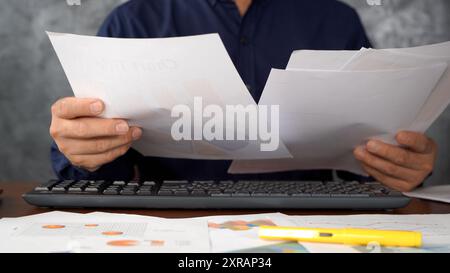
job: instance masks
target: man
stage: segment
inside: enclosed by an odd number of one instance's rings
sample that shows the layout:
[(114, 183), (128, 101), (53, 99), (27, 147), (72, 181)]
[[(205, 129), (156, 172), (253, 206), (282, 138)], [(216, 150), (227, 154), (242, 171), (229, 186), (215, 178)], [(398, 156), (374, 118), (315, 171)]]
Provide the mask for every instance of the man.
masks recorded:
[[(327, 50), (357, 50), (370, 45), (359, 18), (353, 9), (337, 1), (331, 0), (164, 0), (132, 0), (116, 9), (106, 20), (99, 31), (100, 36), (128, 38), (148, 38), (181, 36), (211, 33), (219, 33), (235, 65), (253, 97), (258, 102), (271, 68), (284, 68), (293, 50), (304, 49)], [(96, 99), (65, 98), (55, 103), (52, 108), (52, 123), (49, 131), (55, 142), (52, 149), (52, 159), (54, 168), (59, 177), (67, 179), (114, 179), (118, 180), (141, 179), (278, 179), (331, 180), (331, 171), (299, 171), (262, 175), (234, 176), (226, 174), (230, 161), (185, 160), (144, 157), (130, 147), (142, 134), (141, 129), (129, 126), (125, 120), (101, 119), (97, 117), (104, 111), (104, 104)], [(437, 149), (435, 143), (424, 135), (411, 132), (401, 132), (397, 135), (398, 147), (371, 140), (363, 147), (358, 147), (354, 153), (366, 172), (374, 178), (392, 188), (403, 191), (409, 191), (420, 185), (433, 170)]]

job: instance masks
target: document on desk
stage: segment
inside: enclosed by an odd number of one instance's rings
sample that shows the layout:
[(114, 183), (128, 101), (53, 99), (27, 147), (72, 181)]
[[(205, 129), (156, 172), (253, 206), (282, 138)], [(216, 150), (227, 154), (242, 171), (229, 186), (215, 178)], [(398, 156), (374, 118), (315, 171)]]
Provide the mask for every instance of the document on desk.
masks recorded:
[[(102, 98), (107, 108), (102, 117), (127, 119), (131, 125), (143, 127), (143, 137), (133, 147), (146, 156), (198, 159), (254, 159), (291, 157), (282, 142), (275, 151), (261, 151), (262, 138), (249, 138), (245, 125), (246, 119), (235, 118), (235, 135), (245, 135), (245, 140), (222, 140), (218, 137), (210, 141), (203, 134), (203, 130), (212, 116), (202, 111), (208, 106), (219, 108), (223, 113), (222, 118), (226, 116), (227, 106), (257, 106), (235, 68), (218, 34), (211, 34), (187, 37), (152, 39), (126, 39), (95, 37), (56, 33), (48, 33), (51, 41), (76, 97)], [(175, 140), (172, 135), (172, 127), (182, 113), (171, 113), (175, 106), (182, 106), (189, 124), (183, 124), (182, 129), (189, 133), (183, 140)], [(218, 113), (213, 120), (220, 119)], [(219, 120), (219, 125), (226, 123)]]
[[(263, 104), (270, 102), (280, 104), (280, 136), (294, 157), (290, 159), (264, 160), (235, 160), (229, 169), (229, 173), (253, 173), (287, 171), (303, 169), (332, 169), (345, 170), (360, 174), (364, 173), (352, 153), (353, 149), (371, 139), (378, 139), (395, 144), (394, 137), (399, 130), (408, 130), (424, 132), (445, 109), (450, 102), (450, 69), (446, 69), (450, 61), (450, 42), (432, 48), (448, 48), (447, 56), (437, 56), (425, 55), (426, 49), (408, 50), (406, 54), (399, 50), (374, 50), (364, 49), (355, 52), (343, 51), (300, 51), (293, 54), (287, 70), (272, 70), (260, 101)], [(314, 55), (323, 62), (322, 66), (315, 60)], [(446, 50), (436, 50), (441, 53)]]
[(143, 219), (129, 219), (116, 215), (105, 217), (97, 215), (69, 214), (57, 212), (50, 215), (45, 214), (15, 219), (5, 219), (0, 222), (0, 252), (126, 252), (206, 252), (210, 251), (207, 222), (203, 221), (184, 219), (169, 219), (150, 217)]
[(262, 248), (273, 245), (278, 244), (283, 241), (276, 242), (263, 240), (258, 237), (258, 231), (260, 226), (284, 226), (292, 224), (286, 217), (279, 213), (273, 213), (271, 214), (237, 215), (223, 216), (213, 216), (204, 218), (208, 223), (212, 252), (218, 253), (229, 252), (247, 252), (247, 250), (257, 248)]
[[(258, 237), (258, 232), (259, 226), (264, 225), (275, 226), (273, 225), (284, 226), (293, 225), (284, 214), (278, 213), (269, 213), (267, 214), (233, 215), (222, 215), (202, 217), (195, 218), (191, 218), (192, 221), (200, 221), (208, 225), (209, 237), (211, 249), (212, 253), (237, 252), (246, 252), (253, 249), (263, 249), (270, 248), (271, 246), (280, 244), (282, 242), (267, 241), (263, 240)], [(134, 221), (137, 219), (144, 219), (148, 218), (147, 216), (131, 215), (120, 215), (121, 218), (127, 221)], [(105, 218), (110, 217), (116, 217), (119, 215), (100, 212), (95, 212), (88, 215)]]
[(339, 216), (290, 216), (290, 221), (299, 227), (322, 228), (357, 228), (370, 229), (393, 230), (418, 231), (422, 233), (423, 239), (423, 246), (419, 248), (379, 247), (376, 243), (366, 246), (335, 245), (312, 243), (300, 243), (309, 251), (314, 253), (347, 252), (372, 252), (395, 253), (420, 252), (440, 252), (450, 253), (450, 215), (361, 215)]

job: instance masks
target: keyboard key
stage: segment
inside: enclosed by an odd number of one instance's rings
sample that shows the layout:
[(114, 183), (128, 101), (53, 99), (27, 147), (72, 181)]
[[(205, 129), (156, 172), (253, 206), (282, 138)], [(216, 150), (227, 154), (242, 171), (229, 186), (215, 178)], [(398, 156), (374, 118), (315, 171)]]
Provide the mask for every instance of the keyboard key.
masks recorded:
[(157, 184), (153, 181), (144, 181), (143, 184), (145, 186), (154, 186)]
[(79, 181), (75, 183), (70, 186), (75, 187), (83, 188), (88, 186), (89, 185), (88, 181)]
[(235, 197), (246, 197), (250, 196), (250, 193), (246, 192), (248, 193), (241, 192), (239, 193), (233, 193), (232, 196)]
[(84, 190), (80, 187), (73, 187), (69, 188), (68, 192), (71, 193), (78, 193), (83, 191)]
[(207, 195), (206, 191), (202, 190), (193, 190), (191, 193), (191, 195), (196, 196), (207, 196)]
[(85, 192), (98, 193), (99, 191), (99, 189), (95, 187), (90, 187), (90, 186), (86, 188), (85, 187)]
[(119, 193), (122, 195), (134, 195), (137, 193), (135, 191), (123, 190)]
[(144, 196), (149, 196), (153, 195), (151, 191), (145, 191), (139, 190), (137, 193), (137, 195)]
[(124, 181), (115, 181), (114, 180), (113, 185), (123, 186), (126, 185), (126, 182)]
[(190, 193), (186, 190), (175, 190), (174, 194), (177, 196), (188, 196), (189, 194)]
[(96, 181), (89, 181), (89, 185), (92, 186), (101, 186), (107, 184), (107, 182), (103, 180), (100, 180)]
[(366, 197), (370, 197), (370, 195), (368, 194), (350, 194), (349, 197), (353, 198)]
[(209, 188), (217, 186), (218, 188), (218, 184), (215, 183), (215, 181), (195, 181), (192, 183), (195, 187), (195, 185), (200, 185), (200, 186)]
[(140, 190), (145, 191), (150, 191), (155, 187), (151, 186), (142, 186), (138, 189)]
[(251, 196), (258, 197), (269, 197), (271, 196), (270, 193), (262, 192), (256, 193), (258, 192), (255, 192), (251, 194)]
[(120, 191), (122, 188), (119, 186), (111, 186), (107, 188), (104, 190), (111, 191)]
[(62, 187), (56, 187), (52, 188), (51, 192), (56, 193), (62, 193), (66, 192), (66, 188)]
[(158, 193), (158, 195), (163, 196), (172, 196), (173, 194), (173, 192), (172, 191), (164, 190), (160, 190)]
[(389, 191), (387, 195), (393, 197), (397, 197), (402, 196), (404, 195), (400, 192), (396, 191)]
[(46, 192), (51, 190), (51, 187), (39, 186), (38, 186), (34, 188), (34, 191), (38, 191), (40, 192), (44, 191)]
[(63, 189), (65, 190), (69, 188), (74, 182), (75, 184), (75, 181), (69, 180), (65, 181), (64, 181), (57, 184), (52, 188), (55, 189)]
[(51, 180), (46, 183), (42, 184), (38, 186), (33, 190), (37, 191), (50, 191), (52, 187), (61, 182), (59, 181), (61, 180)]
[(130, 186), (128, 185), (122, 188), (122, 189), (126, 190), (135, 191), (139, 188), (136, 186)]
[(119, 190), (106, 190), (102, 192), (104, 193), (102, 194), (107, 195), (117, 195), (119, 194)]
[(350, 197), (350, 194), (342, 193), (332, 193), (331, 196), (332, 197), (340, 198), (345, 197)]
[(286, 197), (289, 195), (286, 193), (270, 193), (270, 196), (273, 197)]

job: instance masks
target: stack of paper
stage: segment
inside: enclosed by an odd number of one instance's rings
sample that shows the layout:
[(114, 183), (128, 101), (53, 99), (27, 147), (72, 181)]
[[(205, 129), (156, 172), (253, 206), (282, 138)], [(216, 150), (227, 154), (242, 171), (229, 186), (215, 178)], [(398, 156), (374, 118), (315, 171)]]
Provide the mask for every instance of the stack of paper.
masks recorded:
[[(232, 173), (255, 173), (285, 171), (301, 169), (337, 169), (363, 173), (352, 152), (355, 147), (375, 138), (395, 144), (394, 137), (399, 130), (425, 131), (450, 103), (450, 43), (413, 48), (384, 50), (364, 49), (357, 51), (297, 51), (293, 53), (286, 70), (272, 69), (258, 107), (250, 95), (227, 53), (225, 48), (217, 34), (175, 38), (153, 39), (120, 39), (82, 36), (67, 34), (49, 33), (50, 38), (76, 96), (102, 99), (106, 105), (106, 111), (102, 117), (127, 119), (132, 124), (143, 128), (143, 138), (133, 146), (143, 154), (149, 156), (198, 159), (236, 159), (228, 171)], [(224, 120), (228, 106), (257, 107), (259, 112), (264, 106), (279, 106), (279, 120), (264, 121), (261, 116), (253, 119), (247, 116)], [(251, 138), (250, 127), (270, 127), (277, 135), (279, 142), (278, 149), (263, 151), (262, 146), (267, 140), (260, 136)], [(188, 113), (189, 119), (181, 126), (191, 138), (175, 139), (172, 130), (176, 120), (173, 114), (173, 108), (181, 104)], [(206, 127), (213, 130), (216, 137), (210, 139), (204, 135)], [(212, 106), (222, 111), (206, 111), (204, 106)], [(228, 137), (221, 131), (231, 129), (236, 130)]]
[(362, 170), (352, 153), (353, 149), (371, 139), (379, 139), (395, 145), (394, 136), (399, 130), (425, 132), (446, 108), (450, 102), (450, 69), (446, 69), (450, 61), (450, 42), (436, 45), (415, 48), (384, 50), (364, 49), (357, 51), (294, 51), (286, 70), (273, 69), (259, 104), (280, 104), (280, 135), (294, 158), (275, 160), (265, 160), (235, 161), (230, 168), (230, 173), (254, 173), (284, 171), (303, 169), (331, 169), (346, 170), (363, 174)]
[[(365, 215), (343, 216), (290, 216), (279, 213), (244, 215), (214, 216), (196, 218), (170, 219), (146, 216), (97, 212), (85, 214), (80, 214), (55, 211), (48, 213), (17, 218), (4, 218), (0, 220), (0, 252), (49, 252), (53, 253), (68, 252), (144, 252), (148, 253), (163, 252), (189, 252), (240, 252), (263, 253), (277, 252), (281, 253), (298, 252), (304, 253), (311, 252), (450, 252), (450, 215)], [(304, 243), (262, 240), (258, 238), (258, 228), (262, 226), (291, 226), (321, 228), (341, 228), (350, 227), (354, 228), (420, 231), (423, 235), (423, 248), (380, 248), (376, 246), (359, 246)]]

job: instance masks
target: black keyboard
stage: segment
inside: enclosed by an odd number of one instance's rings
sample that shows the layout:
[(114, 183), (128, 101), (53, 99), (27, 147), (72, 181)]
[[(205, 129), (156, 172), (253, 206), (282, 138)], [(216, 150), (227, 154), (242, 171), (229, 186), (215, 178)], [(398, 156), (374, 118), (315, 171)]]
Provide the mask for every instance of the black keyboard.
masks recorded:
[(312, 209), (392, 209), (406, 206), (411, 200), (401, 193), (390, 189), (377, 182), (316, 182), (294, 181), (165, 181), (161, 182), (149, 181), (92, 181), (52, 180), (37, 187), (32, 191), (23, 195), (24, 199), (30, 204), (43, 207), (66, 207), (129, 208), (193, 209), (259, 209), (268, 208), (291, 209), (301, 208)]

